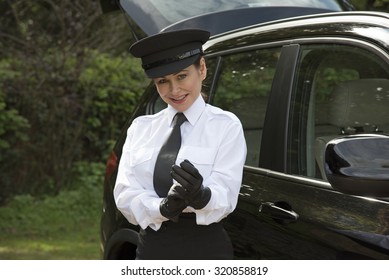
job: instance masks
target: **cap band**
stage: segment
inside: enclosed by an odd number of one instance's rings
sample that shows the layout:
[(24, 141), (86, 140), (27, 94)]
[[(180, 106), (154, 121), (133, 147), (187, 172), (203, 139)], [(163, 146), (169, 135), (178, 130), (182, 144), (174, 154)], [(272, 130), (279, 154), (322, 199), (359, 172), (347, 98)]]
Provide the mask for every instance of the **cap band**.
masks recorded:
[(171, 63), (185, 59), (196, 55), (202, 53), (202, 49), (196, 49), (194, 50), (188, 51), (184, 53), (168, 58), (164, 59), (151, 63), (146, 64), (142, 64), (142, 66), (144, 70), (148, 70), (159, 66)]

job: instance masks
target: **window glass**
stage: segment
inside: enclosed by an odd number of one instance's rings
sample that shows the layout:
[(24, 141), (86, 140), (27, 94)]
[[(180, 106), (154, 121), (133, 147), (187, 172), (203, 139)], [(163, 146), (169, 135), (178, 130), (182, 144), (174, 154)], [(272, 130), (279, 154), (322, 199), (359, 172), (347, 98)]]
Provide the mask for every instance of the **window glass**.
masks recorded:
[[(141, 1), (137, 0), (122, 0), (121, 3), (124, 9), (133, 17), (137, 18), (140, 23), (142, 23), (141, 19), (155, 22), (157, 29), (160, 30), (170, 25), (186, 19), (204, 14), (246, 8), (267, 7), (271, 6), (275, 7), (286, 6), (318, 8), (327, 9), (335, 11), (341, 11), (343, 6), (336, 0), (323, 0), (319, 1), (305, 0), (225, 0), (201, 1), (183, 0), (179, 1), (180, 5), (177, 5), (177, 0), (145, 0)], [(147, 18), (142, 15), (148, 15)]]
[(387, 63), (371, 52), (354, 46), (330, 45), (302, 46), (292, 101), (292, 107), (290, 115), (290, 136), (288, 148), (289, 169), (291, 173), (326, 180), (324, 169), (324, 152), (326, 144), (332, 139), (346, 135), (350, 135), (362, 133), (372, 133), (389, 134), (389, 67)]
[(222, 58), (221, 65), (221, 69), (213, 101), (214, 105), (234, 113), (241, 120), (243, 127), (247, 145), (248, 152), (246, 162), (247, 165), (258, 166), (262, 133), (268, 98), (271, 88), (276, 66), (280, 52), (280, 48), (275, 49), (259, 50), (230, 55)]

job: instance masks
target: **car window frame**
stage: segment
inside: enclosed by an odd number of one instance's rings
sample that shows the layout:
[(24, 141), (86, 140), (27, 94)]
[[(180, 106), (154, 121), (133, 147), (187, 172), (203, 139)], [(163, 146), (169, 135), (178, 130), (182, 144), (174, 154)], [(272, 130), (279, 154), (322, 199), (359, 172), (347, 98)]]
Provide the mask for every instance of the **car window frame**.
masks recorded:
[[(389, 54), (385, 52), (385, 50), (378, 46), (365, 40), (355, 38), (337, 37), (325, 37), (321, 38), (308, 38), (297, 40), (296, 41), (300, 46), (309, 45), (323, 45), (334, 44), (353, 47), (359, 48), (372, 53), (373, 54), (389, 65)], [(285, 157), (286, 164), (286, 168), (285, 173), (289, 175), (294, 176), (305, 178), (326, 184), (331, 185), (326, 181), (324, 181), (319, 178), (310, 177), (305, 175), (295, 174), (297, 172), (293, 172), (291, 162), (292, 160), (289, 153)], [(292, 132), (296, 128), (288, 125), (288, 132), (286, 145), (287, 145), (289, 150), (292, 144), (293, 140), (291, 136)], [(307, 137), (306, 134), (303, 136), (300, 135), (299, 139), (306, 141)], [(289, 111), (293, 113), (293, 104), (291, 100)], [(295, 98), (293, 91), (292, 94), (292, 99)], [(296, 80), (293, 82), (294, 86), (297, 82)], [(296, 74), (295, 79), (298, 79)]]

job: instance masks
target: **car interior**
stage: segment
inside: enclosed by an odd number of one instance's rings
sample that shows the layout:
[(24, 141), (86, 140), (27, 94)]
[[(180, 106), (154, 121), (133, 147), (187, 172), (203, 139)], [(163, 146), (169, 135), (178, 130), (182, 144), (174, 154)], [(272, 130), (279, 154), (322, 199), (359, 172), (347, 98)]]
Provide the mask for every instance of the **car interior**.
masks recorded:
[(324, 154), (327, 143), (331, 140), (338, 137), (346, 135), (351, 135), (361, 133), (381, 133), (388, 132), (389, 126), (389, 121), (387, 111), (389, 107), (389, 79), (360, 79), (359, 80), (347, 81), (338, 84), (332, 92), (330, 97), (332, 105), (328, 107), (327, 118), (330, 126), (334, 132), (327, 135), (321, 135), (315, 139), (315, 153), (316, 161), (319, 167), (322, 177), (326, 178), (324, 167)]

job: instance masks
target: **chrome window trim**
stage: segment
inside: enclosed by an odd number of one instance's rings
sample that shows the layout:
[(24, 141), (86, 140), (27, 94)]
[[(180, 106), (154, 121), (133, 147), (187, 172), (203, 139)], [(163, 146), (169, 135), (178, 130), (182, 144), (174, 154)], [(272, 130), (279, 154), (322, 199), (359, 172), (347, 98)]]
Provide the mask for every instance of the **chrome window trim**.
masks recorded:
[[(236, 38), (251, 35), (257, 33), (264, 33), (268, 32), (299, 27), (313, 28), (315, 25), (330, 24), (364, 24), (373, 27), (389, 28), (389, 13), (377, 12), (359, 11), (357, 12), (340, 12), (321, 14), (303, 16), (283, 19), (237, 29), (212, 37), (212, 40), (208, 41), (204, 46), (204, 50), (210, 45)], [(389, 44), (389, 38), (385, 43)]]
[(298, 45), (309, 44), (326, 44), (330, 43), (332, 44), (337, 43), (345, 45), (349, 45), (353, 46), (362, 47), (365, 49), (376, 52), (382, 58), (389, 61), (389, 48), (386, 53), (386, 50), (372, 43), (366, 41), (359, 38), (358, 39), (352, 38), (329, 36), (325, 37), (319, 37), (321, 38), (313, 37), (299, 38), (291, 40), (283, 40), (274, 42), (260, 43), (248, 46), (240, 47), (222, 51), (217, 52), (210, 54), (205, 53), (206, 58), (207, 57), (223, 56), (236, 53), (243, 52), (260, 49), (281, 47), (294, 44), (300, 44)]

